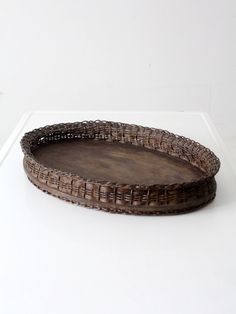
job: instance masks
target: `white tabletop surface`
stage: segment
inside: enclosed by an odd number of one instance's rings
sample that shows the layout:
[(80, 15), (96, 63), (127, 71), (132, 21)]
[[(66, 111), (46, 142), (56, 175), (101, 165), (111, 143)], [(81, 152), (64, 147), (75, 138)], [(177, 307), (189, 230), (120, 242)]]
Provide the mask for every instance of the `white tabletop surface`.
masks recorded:
[[(89, 112), (35, 112), (24, 116), (1, 152), (0, 177), (0, 314), (50, 314), (73, 313), (88, 314), (94, 313), (109, 314), (143, 313), (180, 314), (236, 314), (236, 216), (235, 175), (230, 164), (230, 157), (210, 120), (205, 114), (199, 113)], [(150, 217), (110, 214), (73, 205), (52, 197), (39, 191), (27, 180), (22, 167), (22, 156), (19, 141), (24, 132), (34, 128), (58, 122), (79, 121), (87, 119), (105, 119), (126, 122), (167, 129), (173, 132), (195, 139), (211, 149), (220, 157), (222, 164), (220, 171), (216, 177), (218, 188), (216, 200), (203, 209), (192, 213), (178, 216)]]

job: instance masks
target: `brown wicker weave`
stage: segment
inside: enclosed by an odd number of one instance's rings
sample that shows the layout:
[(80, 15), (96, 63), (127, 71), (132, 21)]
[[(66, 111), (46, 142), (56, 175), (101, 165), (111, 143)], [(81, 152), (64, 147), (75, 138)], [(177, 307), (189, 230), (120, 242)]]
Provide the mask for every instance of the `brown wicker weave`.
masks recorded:
[[(40, 189), (48, 193), (70, 202), (115, 213), (121, 213), (143, 215), (155, 215), (178, 214), (192, 211), (208, 203), (215, 197), (216, 187), (215, 174), (219, 171), (220, 161), (212, 151), (198, 143), (185, 137), (176, 135), (164, 130), (145, 127), (115, 122), (96, 120), (52, 125), (39, 128), (25, 134), (21, 141), (21, 145), (24, 155), (24, 169), (30, 181)], [(145, 149), (164, 153), (169, 156), (180, 159), (193, 166), (201, 172), (201, 177), (187, 182), (173, 182), (169, 184), (155, 184), (147, 185), (140, 182), (136, 184), (127, 184), (127, 182), (109, 182), (104, 180), (84, 178), (78, 174), (48, 167), (35, 158), (35, 154), (40, 148), (51, 143), (67, 141), (85, 141), (87, 140), (126, 143)]]

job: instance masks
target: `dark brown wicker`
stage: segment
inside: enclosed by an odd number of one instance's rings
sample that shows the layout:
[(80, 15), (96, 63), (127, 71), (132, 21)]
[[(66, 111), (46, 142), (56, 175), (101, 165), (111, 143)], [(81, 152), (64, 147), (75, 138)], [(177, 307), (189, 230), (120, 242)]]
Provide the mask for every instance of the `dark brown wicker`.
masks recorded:
[[(164, 130), (145, 127), (115, 122), (96, 120), (52, 125), (39, 128), (25, 134), (21, 141), (21, 145), (24, 155), (24, 169), (30, 181), (40, 189), (48, 193), (70, 202), (115, 213), (121, 213), (143, 215), (156, 215), (177, 214), (189, 212), (201, 207), (214, 199), (216, 191), (216, 182), (214, 177), (220, 166), (220, 161), (212, 151), (198, 143), (182, 136), (176, 135)], [(164, 183), (148, 184), (144, 182), (110, 182), (104, 179), (83, 177), (79, 174), (48, 166), (37, 158), (37, 153), (42, 147), (46, 147), (52, 143), (93, 141), (106, 144), (111, 143), (117, 145), (135, 146), (142, 150), (151, 150), (183, 163), (183, 167), (188, 165), (198, 171), (198, 176), (184, 182), (172, 180), (172, 182)]]

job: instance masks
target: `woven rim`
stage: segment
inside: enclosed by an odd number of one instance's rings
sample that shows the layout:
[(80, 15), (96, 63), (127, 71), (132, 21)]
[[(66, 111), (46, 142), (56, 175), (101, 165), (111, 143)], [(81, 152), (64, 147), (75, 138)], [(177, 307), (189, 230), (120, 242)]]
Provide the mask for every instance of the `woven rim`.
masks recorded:
[[(63, 123), (51, 125), (35, 129), (25, 134), (21, 141), (21, 147), (26, 159), (30, 162), (36, 164), (41, 168), (58, 175), (72, 177), (79, 180), (82, 180), (88, 183), (94, 183), (118, 187), (123, 187), (139, 189), (159, 188), (172, 189), (198, 184), (208, 178), (214, 177), (219, 170), (220, 166), (220, 160), (212, 151), (199, 143), (183, 136), (177, 135), (165, 130), (118, 122), (97, 120), (93, 121), (87, 121), (68, 123)], [(203, 176), (199, 179), (181, 183), (146, 185), (140, 184), (128, 184), (124, 182), (112, 182), (101, 180), (96, 180), (82, 177), (77, 174), (63, 171), (45, 166), (34, 158), (33, 150), (40, 145), (45, 143), (65, 140), (67, 139), (98, 139), (110, 141), (117, 141), (121, 143), (129, 143), (135, 145), (139, 145), (153, 150), (157, 150), (186, 161), (197, 167), (203, 171)]]

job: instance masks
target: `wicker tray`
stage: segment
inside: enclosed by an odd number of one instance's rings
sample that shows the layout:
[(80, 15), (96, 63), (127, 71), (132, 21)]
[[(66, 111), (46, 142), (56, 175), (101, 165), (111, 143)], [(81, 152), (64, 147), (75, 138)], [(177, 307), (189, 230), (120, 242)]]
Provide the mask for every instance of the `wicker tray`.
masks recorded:
[(216, 182), (214, 177), (220, 166), (220, 161), (209, 149), (190, 139), (163, 130), (121, 123), (96, 120), (52, 125), (37, 129), (25, 134), (21, 141), (21, 145), (24, 155), (24, 169), (30, 181), (43, 191), (73, 203), (116, 213), (151, 215), (178, 214), (192, 211), (206, 204), (214, 199), (216, 191)]

